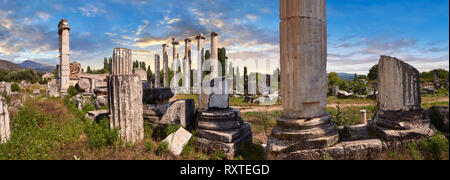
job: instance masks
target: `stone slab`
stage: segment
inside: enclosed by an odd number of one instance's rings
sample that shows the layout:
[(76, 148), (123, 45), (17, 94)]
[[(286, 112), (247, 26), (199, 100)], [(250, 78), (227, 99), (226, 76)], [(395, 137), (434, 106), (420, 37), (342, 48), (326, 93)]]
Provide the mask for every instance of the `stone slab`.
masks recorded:
[(169, 151), (173, 154), (177, 156), (180, 155), (185, 145), (188, 143), (192, 136), (192, 134), (187, 131), (183, 128), (179, 128), (176, 132), (171, 134), (165, 139), (161, 142), (167, 142), (169, 147)]

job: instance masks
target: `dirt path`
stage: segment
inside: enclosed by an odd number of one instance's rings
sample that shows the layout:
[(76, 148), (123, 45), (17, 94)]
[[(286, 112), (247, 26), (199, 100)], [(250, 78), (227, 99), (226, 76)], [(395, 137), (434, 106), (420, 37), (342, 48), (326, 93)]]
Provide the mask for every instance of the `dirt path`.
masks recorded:
[[(281, 105), (277, 105), (279, 106), (232, 106), (232, 108), (240, 109), (241, 113), (254, 112), (266, 112), (279, 111), (283, 110), (283, 109)], [(341, 108), (352, 107), (362, 107), (366, 106), (377, 105), (374, 103), (365, 103), (361, 104), (340, 104)], [(443, 97), (445, 98), (440, 98), (436, 100), (425, 100), (422, 102), (448, 102), (449, 100), (450, 99)], [(328, 106), (326, 107), (333, 107), (333, 108), (337, 106), (337, 103), (330, 103), (326, 105)]]

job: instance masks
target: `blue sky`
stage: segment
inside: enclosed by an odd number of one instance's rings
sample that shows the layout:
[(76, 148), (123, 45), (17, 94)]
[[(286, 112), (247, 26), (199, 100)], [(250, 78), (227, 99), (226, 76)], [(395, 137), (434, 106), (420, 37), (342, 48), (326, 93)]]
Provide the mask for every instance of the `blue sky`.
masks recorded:
[[(174, 36), (181, 41), (202, 32), (208, 37), (211, 32), (215, 31), (219, 33), (219, 47), (227, 47), (227, 55), (232, 60), (234, 65), (247, 66), (253, 71), (269, 72), (279, 65), (279, 0), (114, 0), (107, 1), (91, 0), (66, 1), (36, 0), (32, 1), (0, 0), (0, 58), (17, 62), (29, 59), (53, 65), (57, 63), (58, 47), (57, 24), (62, 17), (68, 19), (71, 27), (71, 61), (79, 61), (85, 69), (88, 65), (95, 68), (102, 67), (103, 57), (110, 57), (114, 47), (127, 47), (132, 49), (134, 59), (145, 61), (153, 66), (153, 58), (155, 53), (161, 54), (161, 45)], [(328, 71), (366, 74), (372, 65), (377, 63), (380, 55), (388, 55), (397, 57), (409, 63), (422, 71), (426, 71), (437, 68), (449, 69), (449, 0), (327, 0), (328, 38)], [(184, 54), (184, 42), (179, 49), (181, 58)], [(193, 51), (197, 48), (193, 40)], [(205, 47), (209, 50), (210, 44), (206, 43)], [(197, 58), (194, 52), (194, 65)]]

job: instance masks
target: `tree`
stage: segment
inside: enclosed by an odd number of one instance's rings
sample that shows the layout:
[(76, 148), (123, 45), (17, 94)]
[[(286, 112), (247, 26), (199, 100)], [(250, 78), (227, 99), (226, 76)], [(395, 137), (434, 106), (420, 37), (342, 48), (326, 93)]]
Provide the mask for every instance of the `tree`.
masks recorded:
[(246, 65), (244, 68), (244, 94), (247, 95), (248, 95), (248, 71)]
[(332, 72), (328, 74), (328, 81), (329, 87), (330, 87), (334, 86), (339, 85), (339, 84), (341, 80), (338, 76), (338, 74), (334, 72)]
[(104, 60), (103, 65), (104, 63), (103, 69), (108, 72), (110, 71), (110, 66), (108, 62), (108, 60), (105, 56)]
[(378, 78), (378, 65), (379, 64), (375, 65), (369, 70), (369, 74), (368, 75), (369, 80), (377, 80)]
[(209, 50), (206, 50), (205, 55), (205, 60), (209, 60), (211, 58), (211, 54)]
[(89, 67), (88, 65), (87, 69), (87, 73), (91, 74), (92, 72), (90, 65)]
[(222, 75), (225, 75), (226, 71), (226, 61), (228, 58), (226, 55), (226, 49), (224, 48), (218, 48), (218, 61), (221, 63)]

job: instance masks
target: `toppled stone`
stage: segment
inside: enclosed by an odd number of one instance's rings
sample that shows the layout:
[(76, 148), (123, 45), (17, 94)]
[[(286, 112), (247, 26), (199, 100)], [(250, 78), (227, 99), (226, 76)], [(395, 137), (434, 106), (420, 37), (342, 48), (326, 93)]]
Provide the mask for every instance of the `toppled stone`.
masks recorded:
[(106, 106), (108, 105), (108, 101), (106, 97), (107, 96), (97, 96), (97, 97), (93, 102), (94, 108), (98, 110), (99, 109), (102, 107)]
[(90, 111), (86, 114), (85, 118), (90, 120), (91, 123), (95, 121), (99, 120), (104, 117), (107, 117), (108, 115), (108, 110), (98, 110), (94, 111)]
[(194, 114), (195, 104), (194, 100), (190, 99), (186, 100), (179, 100), (172, 103), (166, 113), (163, 115), (159, 124), (166, 125), (170, 124), (173, 125), (179, 125), (184, 128), (187, 128), (191, 123), (194, 119)]
[(342, 90), (338, 91), (338, 98), (349, 98), (353, 97), (354, 93), (350, 93), (346, 91), (340, 91)]
[(79, 80), (75, 87), (76, 87), (79, 92), (85, 92), (89, 91), (90, 87), (90, 81), (87, 79), (83, 79)]
[(165, 142), (168, 143), (168, 148), (169, 150), (172, 154), (177, 156), (180, 155), (185, 145), (188, 143), (192, 136), (192, 134), (187, 131), (183, 128), (179, 128), (176, 132), (171, 134), (165, 139), (161, 142)]
[(98, 87), (94, 89), (94, 93), (98, 96), (104, 96), (108, 94), (108, 89), (106, 88), (100, 87)]
[(449, 107), (441, 106), (434, 106), (430, 108), (427, 113), (433, 124), (438, 130), (442, 132), (449, 133)]
[(39, 95), (40, 93), (40, 89), (33, 89), (32, 92), (33, 95)]
[(422, 91), (421, 89), (421, 94), (436, 94), (439, 92), (432, 86), (425, 86), (427, 87), (423, 87)]
[(53, 81), (48, 82), (47, 87), (47, 94), (51, 97), (55, 97), (59, 96), (59, 89), (58, 85), (55, 80), (51, 80)]
[(0, 94), (3, 94), (1, 93), (6, 92), (6, 96), (7, 95), (9, 96), (11, 93), (11, 84), (6, 82), (0, 82)]
[(143, 94), (143, 102), (146, 104), (155, 104), (168, 103), (170, 98), (174, 97), (174, 93), (172, 92), (170, 88), (154, 88), (150, 89), (144, 89)]

